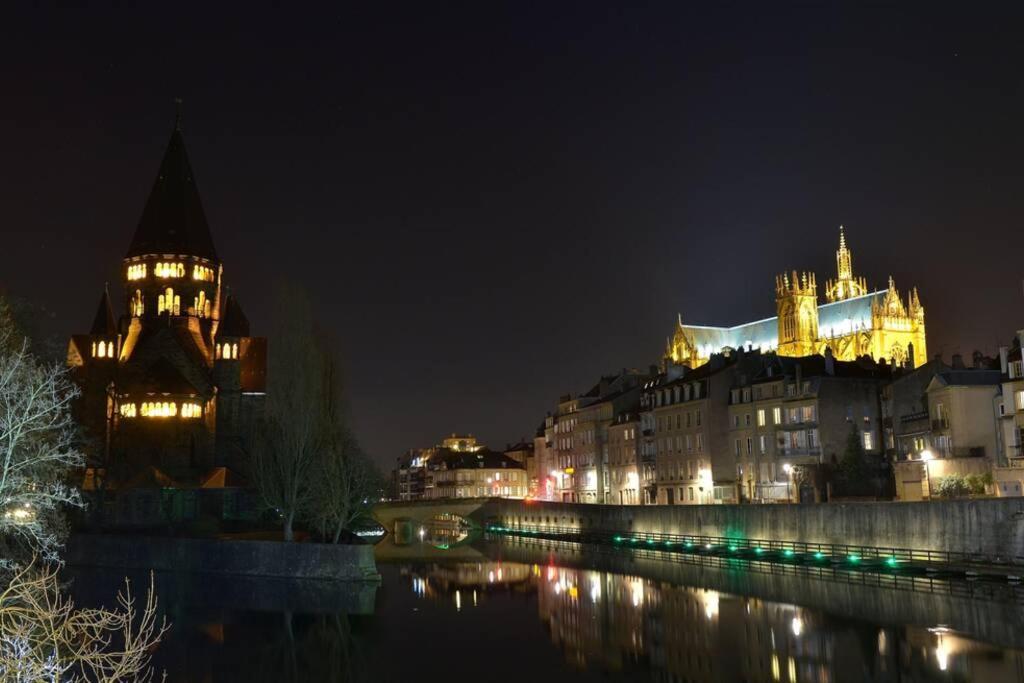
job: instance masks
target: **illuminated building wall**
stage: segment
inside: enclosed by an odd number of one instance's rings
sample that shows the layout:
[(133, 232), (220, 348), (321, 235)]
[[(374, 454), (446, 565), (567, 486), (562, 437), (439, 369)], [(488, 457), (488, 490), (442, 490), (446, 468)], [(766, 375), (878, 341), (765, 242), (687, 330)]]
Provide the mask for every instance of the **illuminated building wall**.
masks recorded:
[(239, 468), (237, 442), (262, 409), (265, 388), (266, 340), (250, 336), (248, 321), (235, 298), (222, 293), (224, 269), (213, 243), (178, 126), (173, 132), (123, 264), (124, 307), (117, 317), (108, 292), (104, 292), (89, 334), (72, 336), (66, 360), (83, 392), (75, 411), (108, 462), (121, 460), (133, 467), (155, 466), (171, 478), (192, 480), (213, 466), (234, 465)]
[(852, 360), (865, 355), (902, 365), (911, 362), (914, 368), (927, 360), (924, 306), (920, 303), (917, 290), (913, 287), (902, 299), (891, 277), (886, 289), (870, 292), (864, 279), (853, 275), (852, 258), (841, 227), (839, 248), (837, 252), (837, 279), (828, 281), (825, 291), (826, 304), (819, 304), (816, 277), (813, 273), (790, 273), (777, 276), (775, 286), (776, 317), (730, 327), (714, 327), (683, 324), (681, 315), (665, 352), (666, 361), (695, 368), (707, 362), (711, 355), (725, 349), (754, 348), (790, 356), (822, 354), (829, 348), (837, 360)]

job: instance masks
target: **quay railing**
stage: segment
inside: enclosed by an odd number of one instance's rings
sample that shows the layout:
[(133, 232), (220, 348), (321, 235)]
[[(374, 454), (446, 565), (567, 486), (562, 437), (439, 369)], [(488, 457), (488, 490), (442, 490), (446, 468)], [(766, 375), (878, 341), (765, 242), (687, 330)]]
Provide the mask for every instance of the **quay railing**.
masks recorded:
[(743, 538), (654, 532), (582, 530), (576, 527), (546, 526), (526, 526), (508, 527), (492, 523), (485, 528), (490, 533), (615, 547), (626, 550), (653, 550), (682, 554), (814, 566), (830, 566), (863, 571), (898, 571), (903, 573), (960, 578), (977, 578), (1018, 582), (1024, 574), (1024, 558), (1016, 558), (1016, 563), (958, 552), (892, 547)]

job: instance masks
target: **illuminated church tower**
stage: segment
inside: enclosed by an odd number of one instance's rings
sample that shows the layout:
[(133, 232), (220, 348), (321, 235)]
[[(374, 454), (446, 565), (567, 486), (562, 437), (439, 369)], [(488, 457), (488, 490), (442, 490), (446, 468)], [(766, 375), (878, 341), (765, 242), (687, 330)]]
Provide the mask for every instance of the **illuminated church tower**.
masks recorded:
[(809, 272), (778, 275), (775, 285), (776, 317), (730, 327), (684, 325), (681, 315), (666, 348), (664, 361), (694, 368), (706, 362), (713, 353), (742, 348), (774, 351), (783, 356), (804, 356), (824, 353), (828, 348), (838, 360), (852, 360), (865, 356), (901, 365), (919, 366), (927, 361), (925, 314), (916, 288), (910, 289), (905, 304), (890, 276), (887, 289), (870, 292), (865, 278), (854, 276), (851, 252), (848, 248), (844, 229), (840, 228), (836, 279), (826, 281), (824, 305), (818, 302), (815, 274)]
[(852, 260), (852, 255), (846, 244), (844, 228), (840, 225), (840, 245), (836, 253), (837, 267), (837, 278), (834, 282), (831, 278), (826, 284), (826, 298), (828, 302), (840, 301), (867, 294), (868, 292), (866, 281), (863, 277), (855, 279), (853, 275)]
[[(123, 264), (125, 295), (124, 312), (116, 326), (106, 292), (89, 335), (72, 336), (67, 360), (84, 392), (79, 408), (80, 417), (111, 461), (133, 466), (154, 466), (172, 478), (198, 477), (211, 467), (237, 464), (237, 440), (262, 408), (265, 386), (266, 340), (249, 336), (248, 324), (236, 300), (222, 294), (224, 268), (215, 250), (183, 140), (179, 116)], [(220, 322), (226, 318), (241, 321), (222, 331)]]
[(776, 277), (776, 306), (778, 318), (778, 351), (780, 355), (791, 356), (802, 356), (811, 355), (817, 352), (818, 328), (818, 317), (816, 279), (814, 273), (798, 273), (794, 270), (791, 277), (785, 273)]

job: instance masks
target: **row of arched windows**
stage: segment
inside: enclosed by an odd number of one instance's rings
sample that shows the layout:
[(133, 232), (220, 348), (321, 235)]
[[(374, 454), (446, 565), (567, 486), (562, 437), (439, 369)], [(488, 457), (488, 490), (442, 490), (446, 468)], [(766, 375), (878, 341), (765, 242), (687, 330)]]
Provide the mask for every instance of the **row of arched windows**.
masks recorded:
[(193, 309), (198, 316), (202, 318), (206, 318), (210, 317), (211, 309), (211, 302), (207, 299), (204, 291), (200, 291), (199, 296), (194, 298), (194, 304)]
[(238, 359), (238, 343), (226, 343), (216, 345), (216, 358), (221, 359)]
[(95, 341), (92, 344), (92, 357), (97, 358), (114, 358), (114, 346), (113, 342)]
[(157, 262), (154, 268), (154, 272), (157, 277), (164, 278), (173, 278), (184, 277), (185, 273), (185, 266), (181, 263)]
[(194, 280), (213, 282), (215, 277), (213, 269), (205, 266), (195, 265), (192, 272), (192, 276)]
[(127, 280), (132, 281), (146, 278), (148, 268), (146, 263), (135, 264), (128, 267), (127, 274)]
[[(119, 414), (125, 418), (133, 418), (139, 415), (150, 418), (162, 418), (175, 417), (179, 415), (179, 405), (175, 402), (155, 402), (143, 402), (137, 407), (135, 403), (122, 403), (119, 407)], [(180, 417), (187, 419), (193, 419), (202, 417), (202, 407), (199, 403), (187, 402), (182, 402), (180, 406)]]
[(160, 314), (167, 312), (173, 315), (180, 315), (180, 296), (174, 294), (173, 288), (167, 288), (164, 294), (159, 295), (157, 311)]

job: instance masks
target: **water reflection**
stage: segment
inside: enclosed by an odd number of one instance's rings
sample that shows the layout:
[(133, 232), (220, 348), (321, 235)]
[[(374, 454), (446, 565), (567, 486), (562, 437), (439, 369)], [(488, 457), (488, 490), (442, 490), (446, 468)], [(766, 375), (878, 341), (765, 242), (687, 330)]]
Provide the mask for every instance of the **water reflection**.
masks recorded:
[[(381, 565), (382, 585), (279, 581), (172, 574), (157, 575), (157, 590), (174, 628), (154, 660), (175, 682), (286, 681), (395, 681), (415, 679), (497, 683), (528, 680), (540, 683), (586, 681), (763, 681), (767, 682), (920, 681), (1024, 681), (1024, 638), (1018, 594), (963, 593), (963, 589), (926, 593), (789, 574), (759, 573), (748, 567), (688, 565), (638, 553), (598, 556), (586, 547), (506, 543), (475, 545), (472, 560), (406, 559)], [(69, 572), (78, 605), (100, 604), (118, 589), (117, 571)], [(511, 664), (494, 668), (495, 644), (512, 654)], [(465, 557), (466, 545), (449, 551), (451, 557)]]
[(631, 575), (545, 564), (484, 562), (452, 565), (436, 564), (402, 569), (419, 599), (451, 603), (457, 613), (466, 608), (465, 596), (472, 589), (476, 606), (477, 594), (511, 589), (536, 592), (536, 614), (546, 628), (551, 643), (561, 650), (565, 662), (578, 671), (598, 670), (607, 674), (661, 681), (779, 681), (796, 682), (944, 680), (1024, 681), (1022, 651), (991, 646), (940, 627), (871, 623), (838, 617), (790, 604), (734, 595), (710, 589), (681, 586)]

